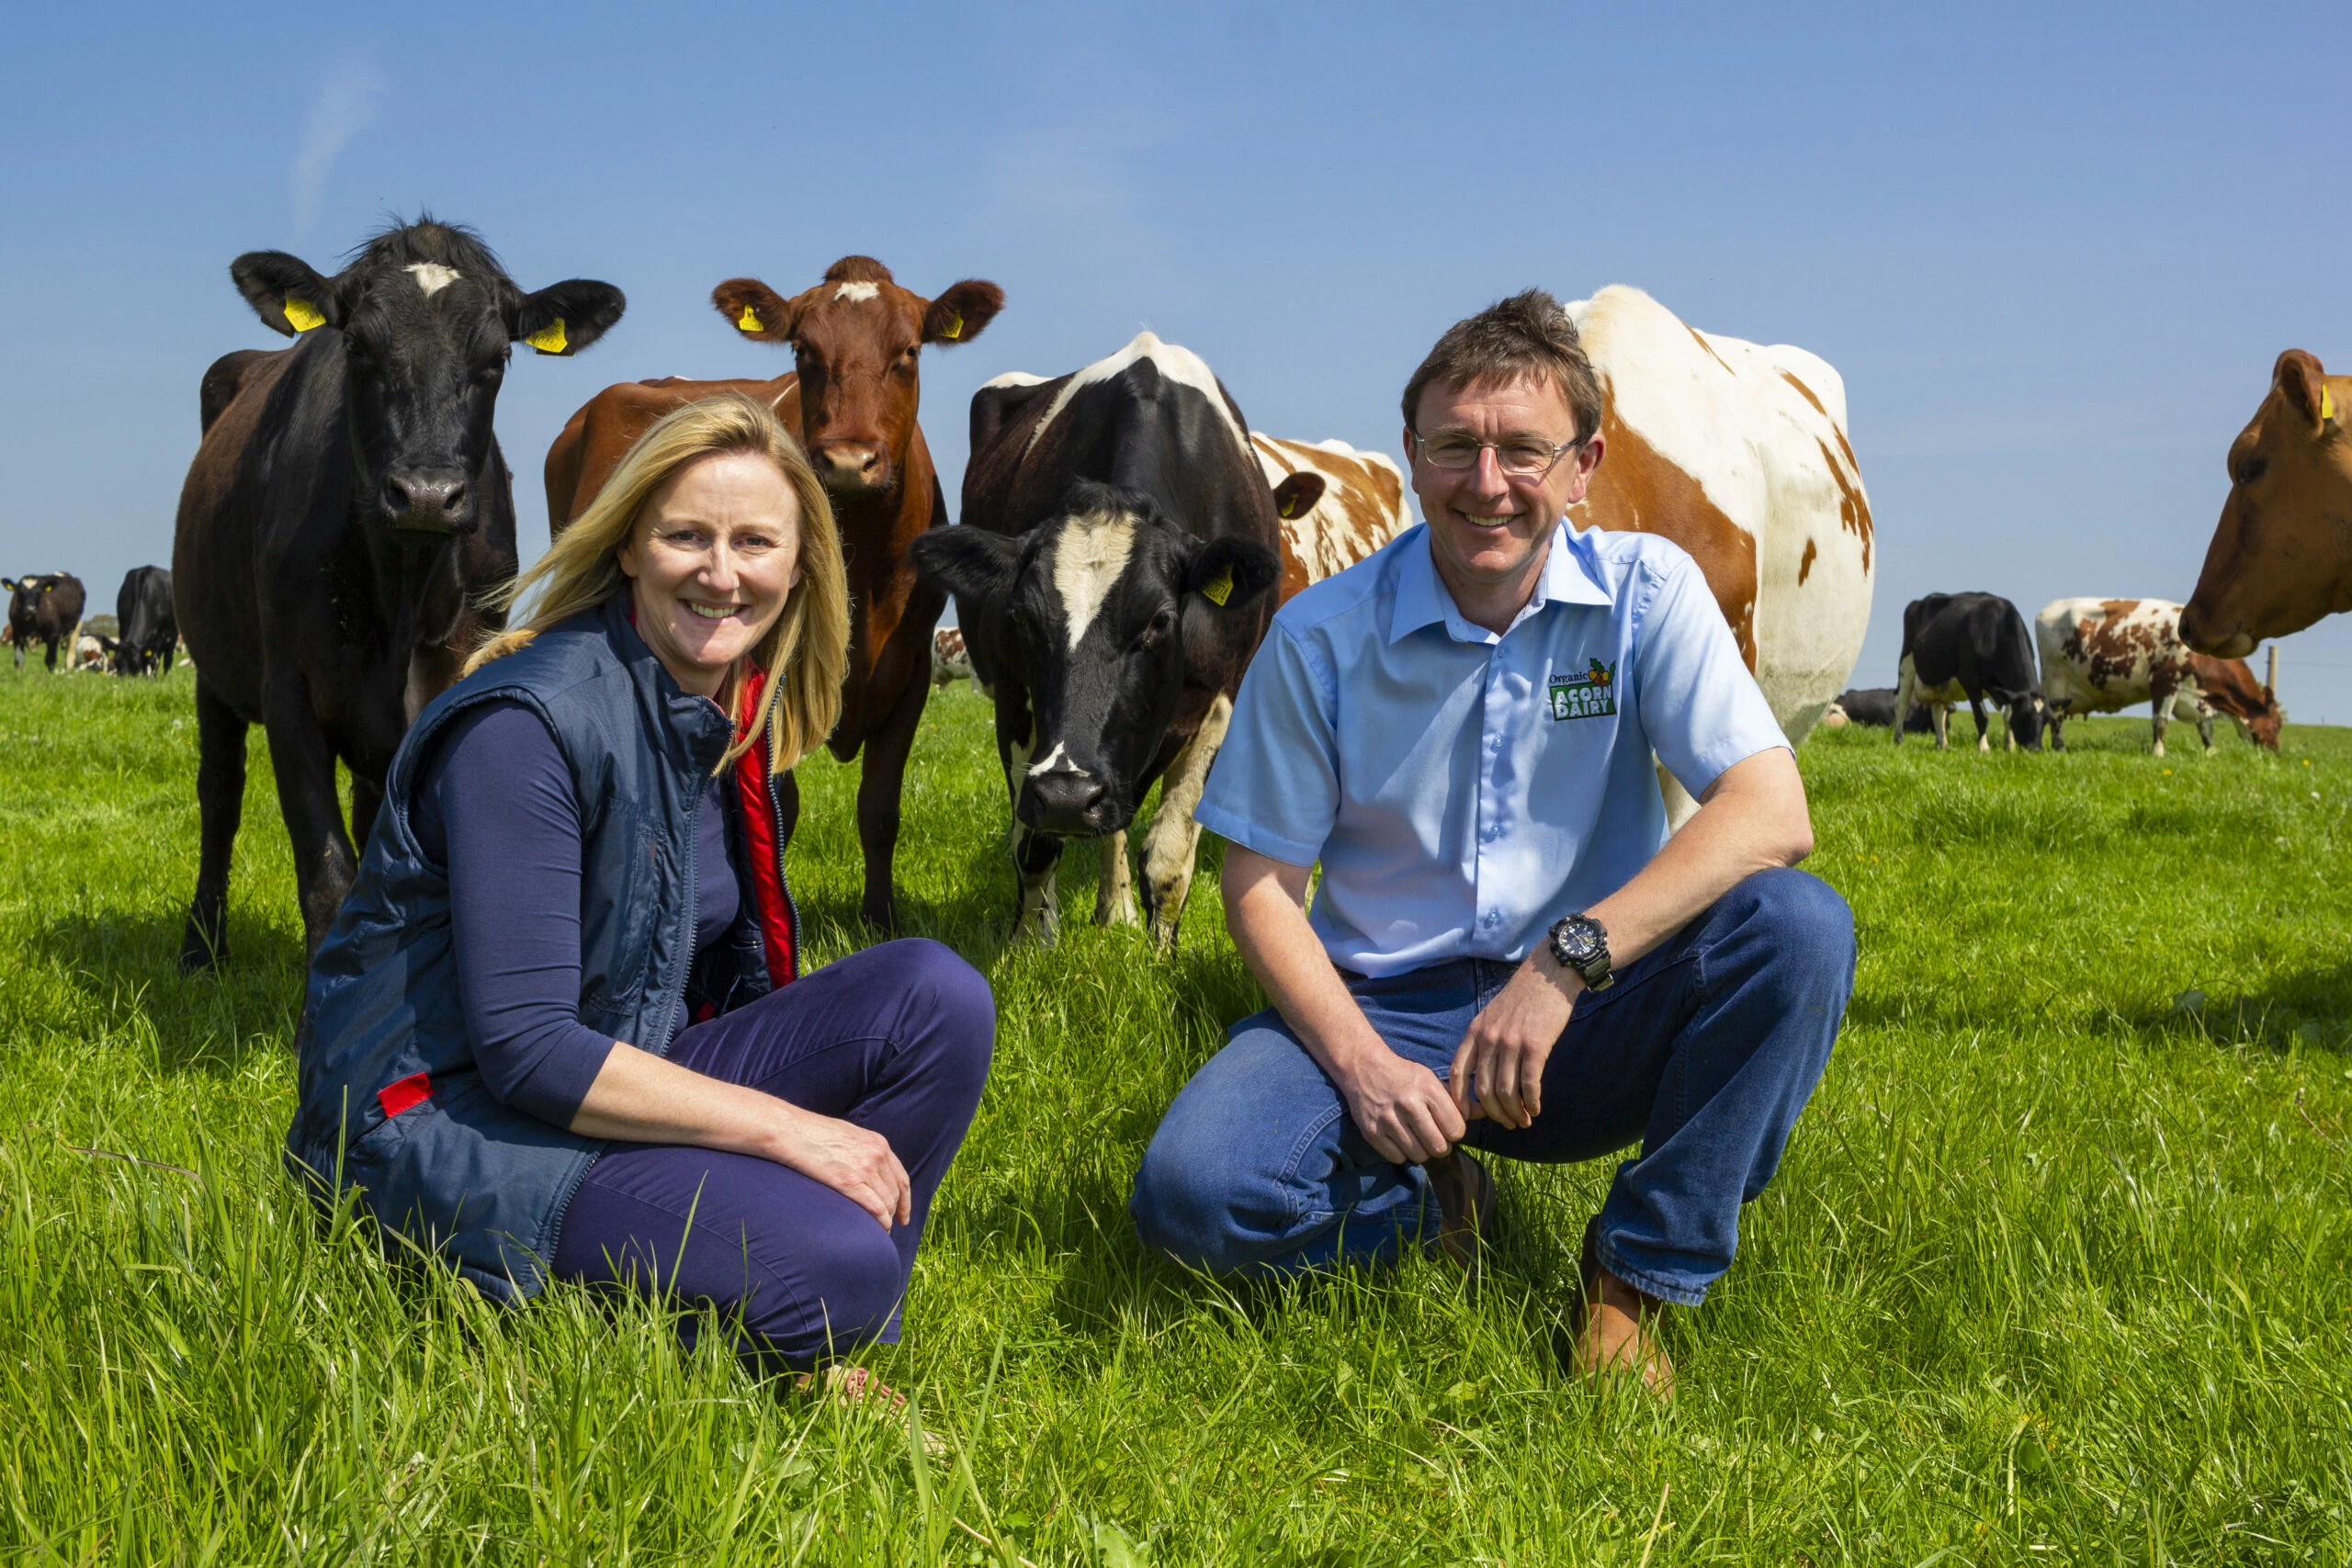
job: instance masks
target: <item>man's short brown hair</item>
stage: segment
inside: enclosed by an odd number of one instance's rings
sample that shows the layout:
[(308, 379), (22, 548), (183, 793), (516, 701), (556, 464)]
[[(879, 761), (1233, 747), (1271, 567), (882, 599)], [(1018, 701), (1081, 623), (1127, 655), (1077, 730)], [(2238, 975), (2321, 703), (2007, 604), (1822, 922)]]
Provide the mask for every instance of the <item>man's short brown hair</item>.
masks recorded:
[(1552, 294), (1529, 288), (1448, 328), (1408, 382), (1401, 400), (1405, 424), (1418, 432), (1419, 403), (1427, 386), (1441, 381), (1456, 388), (1504, 384), (1524, 379), (1547, 380), (1558, 389), (1575, 414), (1577, 444), (1588, 442), (1602, 422), (1602, 394), (1576, 326)]

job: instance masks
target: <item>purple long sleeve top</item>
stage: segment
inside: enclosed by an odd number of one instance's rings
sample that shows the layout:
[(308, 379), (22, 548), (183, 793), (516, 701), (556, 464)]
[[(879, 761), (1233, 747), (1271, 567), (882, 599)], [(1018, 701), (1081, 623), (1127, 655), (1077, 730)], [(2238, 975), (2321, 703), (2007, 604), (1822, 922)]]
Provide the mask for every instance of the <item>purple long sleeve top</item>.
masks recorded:
[[(497, 1099), (560, 1127), (571, 1124), (615, 1042), (580, 1023), (582, 824), (568, 767), (546, 722), (520, 702), (485, 703), (450, 726), (423, 769), (412, 820), (419, 844), (449, 881), (453, 938), (462, 1013), (485, 1085)], [(696, 813), (697, 951), (724, 935), (737, 915), (741, 893), (729, 859), (723, 774), (712, 780)], [(630, 1042), (652, 1050), (662, 1043)]]

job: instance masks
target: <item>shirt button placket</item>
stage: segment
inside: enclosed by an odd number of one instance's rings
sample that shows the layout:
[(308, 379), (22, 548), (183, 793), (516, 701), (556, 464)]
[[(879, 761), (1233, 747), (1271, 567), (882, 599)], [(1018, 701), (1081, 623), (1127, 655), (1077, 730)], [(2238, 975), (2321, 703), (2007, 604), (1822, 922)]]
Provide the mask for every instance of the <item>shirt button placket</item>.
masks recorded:
[[(1498, 839), (1494, 773), (1503, 740), (1499, 729), (1509, 707), (1502, 682), (1509, 659), (1499, 644), (1490, 655), (1484, 693), (1484, 728), (1477, 807), (1476, 901), (1483, 905), (1487, 896), (1484, 871), (1485, 847)], [(1491, 931), (1497, 922), (1496, 912), (1489, 908), (1477, 915), (1475, 929), (1482, 932)]]

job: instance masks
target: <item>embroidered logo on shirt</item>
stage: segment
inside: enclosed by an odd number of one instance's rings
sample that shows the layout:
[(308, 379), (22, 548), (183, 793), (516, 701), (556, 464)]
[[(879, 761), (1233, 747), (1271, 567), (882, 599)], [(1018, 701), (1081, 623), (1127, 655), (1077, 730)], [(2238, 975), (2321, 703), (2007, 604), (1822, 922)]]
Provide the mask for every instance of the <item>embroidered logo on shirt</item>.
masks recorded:
[(1555, 721), (1611, 716), (1616, 713), (1614, 663), (1604, 666), (1597, 658), (1589, 660), (1589, 671), (1581, 676), (1553, 675), (1548, 683), (1549, 714)]

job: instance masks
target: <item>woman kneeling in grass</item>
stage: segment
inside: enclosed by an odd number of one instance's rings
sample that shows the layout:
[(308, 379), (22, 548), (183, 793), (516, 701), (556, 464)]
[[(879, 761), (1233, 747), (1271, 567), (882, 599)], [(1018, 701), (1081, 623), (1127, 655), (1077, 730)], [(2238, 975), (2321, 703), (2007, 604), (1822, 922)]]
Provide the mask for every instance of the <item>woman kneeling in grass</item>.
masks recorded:
[(529, 617), (478, 651), (463, 679), (422, 712), (393, 761), (360, 874), (312, 965), (298, 1042), (301, 1095), (288, 1156), (323, 1199), (337, 1186), (357, 1189), (392, 1249), (440, 1256), (496, 1300), (529, 1296), (553, 1277), (673, 1295), (740, 1325), (741, 1352), (757, 1365), (808, 1368), (834, 1349), (897, 1338), (899, 1306), (933, 1197), (970, 1123), (989, 1063), (995, 1013), (987, 981), (944, 945), (889, 942), (799, 976), (799, 930), (781, 869), (794, 763), (834, 725), (849, 635), (842, 553), (824, 489), (770, 410), (731, 395), (679, 409), (645, 434), (585, 512), (514, 587), (538, 595)]

